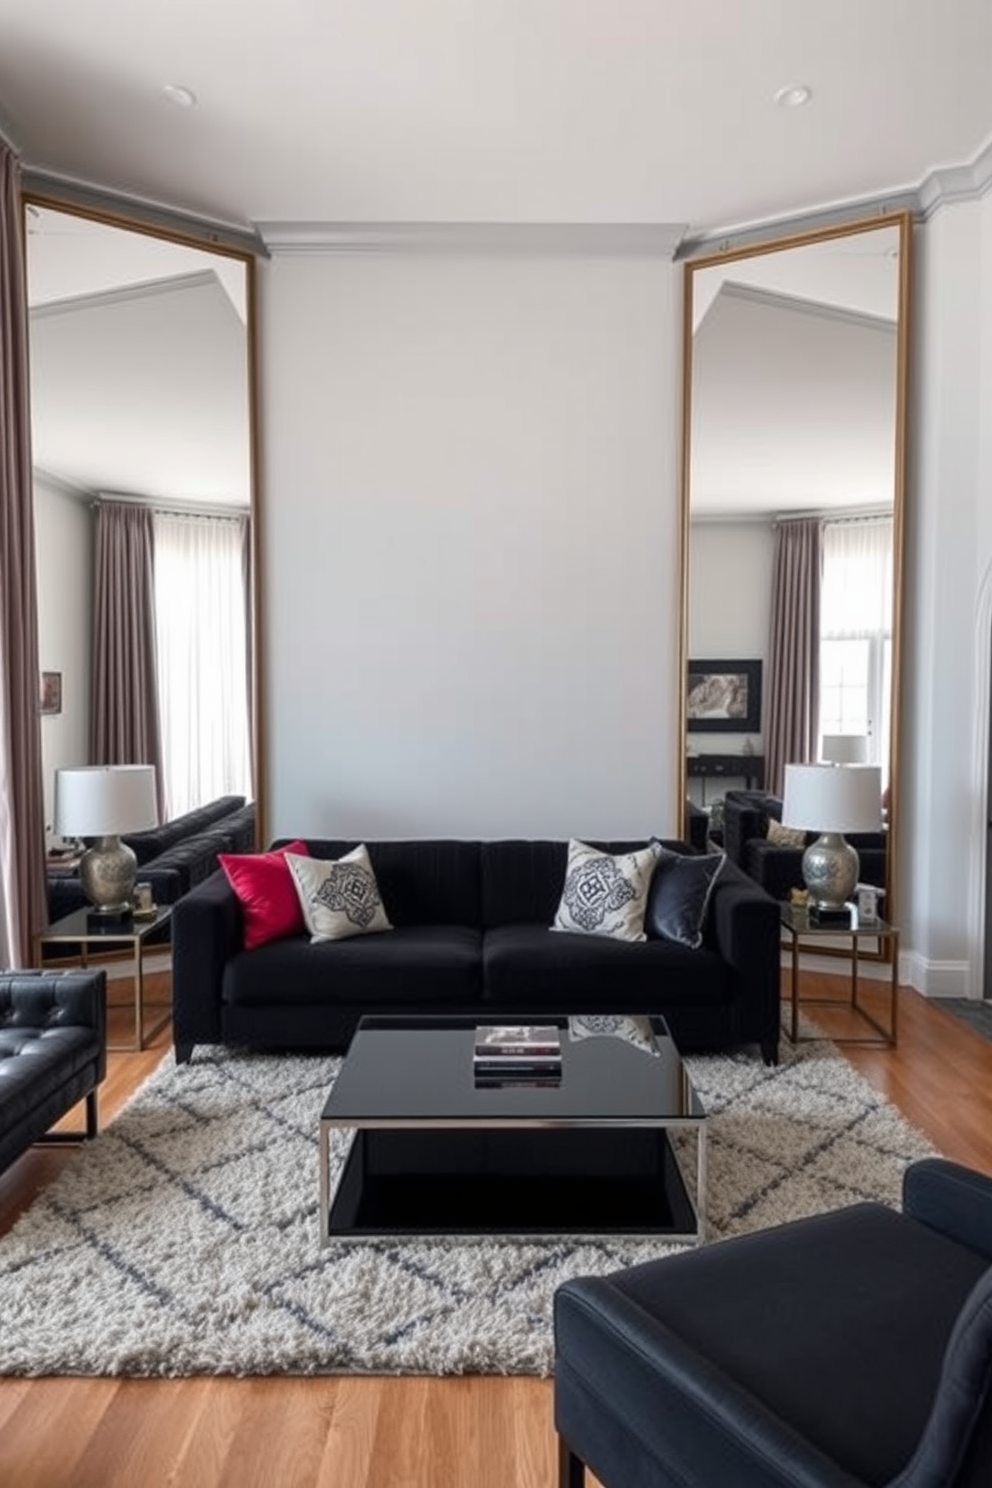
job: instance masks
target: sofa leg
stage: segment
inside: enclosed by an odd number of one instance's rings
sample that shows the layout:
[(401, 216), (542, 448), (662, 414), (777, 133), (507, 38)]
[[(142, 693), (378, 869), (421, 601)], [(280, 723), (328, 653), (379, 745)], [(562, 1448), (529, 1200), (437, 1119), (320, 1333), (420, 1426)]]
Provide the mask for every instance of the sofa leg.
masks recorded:
[(190, 1063), (194, 1046), (193, 1043), (177, 1042), (174, 1045), (175, 1062), (177, 1065)]
[(760, 1047), (762, 1056), (765, 1064), (773, 1066), (779, 1064), (779, 1039), (775, 1039), (762, 1041)]
[(585, 1466), (580, 1458), (576, 1456), (564, 1438), (559, 1435), (559, 1488), (584, 1488), (585, 1482)]
[(90, 1140), (96, 1137), (98, 1133), (98, 1118), (97, 1091), (95, 1087), (86, 1097), (86, 1139)]

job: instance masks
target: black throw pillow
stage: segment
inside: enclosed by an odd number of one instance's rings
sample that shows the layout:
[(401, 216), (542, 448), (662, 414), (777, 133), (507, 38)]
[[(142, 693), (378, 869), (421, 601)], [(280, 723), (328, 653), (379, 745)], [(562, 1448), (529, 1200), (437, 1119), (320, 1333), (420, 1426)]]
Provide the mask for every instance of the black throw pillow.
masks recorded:
[(713, 888), (726, 860), (726, 854), (684, 855), (661, 848), (651, 883), (645, 915), (644, 928), (648, 937), (667, 939), (697, 950), (702, 944), (706, 913)]

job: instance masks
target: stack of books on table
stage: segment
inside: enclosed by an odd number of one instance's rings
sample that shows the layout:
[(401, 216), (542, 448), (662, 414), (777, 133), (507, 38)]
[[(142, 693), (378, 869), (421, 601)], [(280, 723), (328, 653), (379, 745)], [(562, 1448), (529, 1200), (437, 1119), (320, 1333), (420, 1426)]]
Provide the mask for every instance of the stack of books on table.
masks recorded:
[(476, 1028), (473, 1063), (476, 1084), (480, 1086), (525, 1085), (558, 1085), (562, 1075), (560, 1030), (555, 1025), (483, 1025)]

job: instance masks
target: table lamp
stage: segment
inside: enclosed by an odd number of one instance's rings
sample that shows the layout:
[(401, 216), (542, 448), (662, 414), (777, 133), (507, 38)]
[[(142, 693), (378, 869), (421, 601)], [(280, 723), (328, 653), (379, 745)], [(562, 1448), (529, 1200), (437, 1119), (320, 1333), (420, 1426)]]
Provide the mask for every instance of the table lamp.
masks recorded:
[(872, 765), (844, 764), (786, 764), (782, 815), (782, 824), (822, 834), (805, 851), (802, 864), (804, 882), (811, 899), (811, 918), (842, 919), (850, 914), (849, 902), (859, 877), (858, 853), (845, 839), (843, 833), (881, 830), (881, 767)]
[(80, 883), (96, 915), (108, 917), (130, 913), (138, 860), (131, 848), (120, 841), (120, 834), (155, 827), (158, 823), (155, 770), (151, 765), (108, 765), (56, 770), (55, 784), (55, 829), (59, 835), (97, 839), (83, 854), (79, 865)]
[(849, 733), (845, 734), (823, 734), (819, 759), (824, 763), (835, 764), (863, 764), (868, 762), (868, 735)]

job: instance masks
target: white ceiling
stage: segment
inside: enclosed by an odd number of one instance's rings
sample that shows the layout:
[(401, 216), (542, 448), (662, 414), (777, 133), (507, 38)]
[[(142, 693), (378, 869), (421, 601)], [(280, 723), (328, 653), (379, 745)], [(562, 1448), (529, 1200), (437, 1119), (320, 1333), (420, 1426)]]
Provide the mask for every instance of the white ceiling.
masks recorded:
[(691, 275), (693, 319), (690, 509), (694, 520), (871, 507), (891, 507), (895, 487), (897, 318), (899, 301), (899, 229), (885, 226), (864, 232), (695, 269)]
[[(670, 0), (282, 0), (278, 7), (233, 0), (174, 0), (155, 6), (127, 0), (0, 0), (0, 113), (27, 164), (233, 223), (485, 223), (685, 224), (694, 234), (918, 185), (932, 168), (971, 162), (992, 135), (992, 4), (985, 0), (730, 0), (720, 5)], [(812, 103), (795, 111), (773, 105), (775, 90), (793, 82), (812, 88)], [(161, 94), (165, 83), (183, 84), (199, 97), (195, 108), (179, 109)]]
[(33, 465), (38, 475), (88, 497), (102, 492), (155, 503), (203, 508), (249, 507), (250, 479), (245, 269), (227, 258), (46, 209), (30, 209), (28, 216), (28, 272)]

